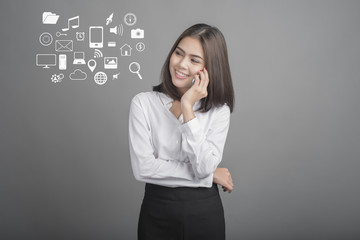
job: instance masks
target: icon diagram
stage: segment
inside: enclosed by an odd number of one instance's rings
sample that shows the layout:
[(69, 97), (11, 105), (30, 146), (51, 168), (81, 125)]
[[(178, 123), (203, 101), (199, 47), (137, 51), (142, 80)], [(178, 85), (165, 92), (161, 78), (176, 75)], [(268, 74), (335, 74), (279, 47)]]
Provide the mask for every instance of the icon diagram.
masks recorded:
[(95, 70), (97, 63), (94, 59), (90, 59), (87, 64), (89, 69), (90, 69), (91, 73), (92, 72)]
[(102, 85), (106, 83), (107, 79), (107, 77), (106, 73), (102, 72), (97, 72), (94, 76), (94, 80), (98, 85)]
[(121, 50), (121, 56), (131, 56), (131, 52), (132, 48), (129, 46), (131, 45), (125, 44), (120, 48)]
[[(53, 27), (51, 29), (42, 31), (34, 37), (38, 37), (41, 47), (48, 51), (37, 55), (36, 52), (36, 66), (46, 69), (51, 67), (56, 70), (48, 75), (48, 79), (55, 83), (63, 82), (64, 76), (71, 78), (69, 80), (86, 80), (90, 73), (96, 84), (103, 85), (110, 79), (115, 80), (120, 78), (121, 67), (128, 67), (130, 72), (135, 74), (141, 79), (143, 79), (140, 73), (140, 65), (136, 59), (132, 59), (132, 55), (140, 56), (145, 49), (145, 30), (139, 26), (134, 24), (138, 24), (136, 14), (129, 12), (118, 18), (117, 12), (107, 12), (98, 23), (92, 23), (83, 26), (83, 17), (81, 27), (80, 24), (80, 15), (76, 13), (73, 15), (63, 16), (63, 14), (42, 10), (39, 15), (42, 14), (42, 23), (38, 22), (45, 28)], [(120, 62), (126, 60), (125, 66), (121, 66)], [(129, 40), (120, 41), (123, 36)], [(120, 49), (121, 57), (117, 56)], [(59, 23), (60, 14), (62, 18)], [(135, 52), (132, 53), (133, 47)]]
[(45, 24), (56, 24), (58, 20), (59, 16), (59, 15), (56, 14), (51, 12), (43, 12), (42, 17), (42, 23)]
[(66, 70), (67, 68), (67, 55), (65, 54), (59, 54), (59, 70)]
[(140, 64), (136, 62), (132, 62), (131, 64), (130, 62), (129, 69), (131, 73), (136, 73), (141, 80), (142, 78), (142, 77), (139, 72), (140, 70)]
[(74, 52), (74, 57), (73, 64), (75, 65), (79, 65), (86, 64), (85, 59), (84, 61), (85, 57), (85, 53), (83, 52)]
[(115, 26), (115, 27), (109, 29), (110, 33), (115, 33), (113, 34), (117, 35), (123, 36), (123, 29), (124, 31), (123, 26), (121, 23), (119, 26)]
[(52, 43), (53, 39), (52, 35), (50, 33), (46, 32), (45, 32), (41, 34), (39, 38), (40, 43), (44, 46), (48, 46)]
[(94, 58), (99, 58), (103, 57), (103, 53), (98, 49), (95, 49), (94, 52)]
[(136, 44), (136, 50), (140, 52), (143, 52), (141, 51), (145, 50), (145, 44), (141, 42), (140, 42)]
[(103, 48), (103, 27), (101, 26), (90, 26), (89, 29), (89, 47), (92, 48)]
[(84, 41), (85, 37), (85, 32), (76, 32), (76, 37), (77, 41)]
[(143, 30), (139, 28), (135, 29), (132, 29), (131, 32), (131, 38), (134, 39), (143, 39), (144, 37), (144, 30)]
[(77, 17), (69, 18), (68, 21), (68, 26), (67, 28), (63, 28), (62, 31), (64, 31), (64, 32), (69, 30), (71, 28), (78, 28), (79, 26), (79, 16), (75, 16)]
[(133, 26), (136, 22), (137, 19), (135, 14), (131, 13), (127, 13), (124, 17), (124, 20), (125, 24), (129, 26)]
[(57, 74), (53, 74), (51, 78), (51, 80), (53, 83), (57, 83), (61, 82), (64, 77), (64, 74), (62, 73), (58, 74), (57, 76)]
[(111, 15), (106, 19), (106, 25), (109, 25), (112, 21), (112, 20), (114, 13), (109, 14)]
[(118, 60), (117, 57), (104, 57), (104, 68), (107, 69), (117, 69), (118, 64)]
[(87, 78), (87, 74), (79, 69), (77, 69), (69, 75), (69, 78), (72, 80), (85, 80)]
[(56, 66), (56, 54), (37, 54), (36, 57), (36, 65), (38, 66), (42, 66), (44, 68), (49, 68), (49, 66)]

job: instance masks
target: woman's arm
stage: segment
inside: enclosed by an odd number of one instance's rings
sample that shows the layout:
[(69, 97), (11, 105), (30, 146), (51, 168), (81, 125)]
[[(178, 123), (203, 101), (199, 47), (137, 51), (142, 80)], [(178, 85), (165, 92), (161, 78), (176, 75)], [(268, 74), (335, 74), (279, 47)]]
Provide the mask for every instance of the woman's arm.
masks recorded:
[(182, 148), (184, 152), (186, 152), (192, 165), (195, 175), (199, 178), (205, 178), (214, 173), (222, 158), (223, 149), (224, 147), (230, 122), (230, 111), (229, 106), (225, 105), (215, 110), (214, 114), (210, 117), (213, 117), (210, 128), (206, 134), (195, 114), (193, 110), (194, 103), (207, 96), (207, 87), (209, 83), (209, 77), (206, 68), (198, 74), (200, 75), (195, 75), (195, 82), (189, 90), (185, 92), (181, 99), (181, 109), (185, 122), (182, 126), (183, 135)]

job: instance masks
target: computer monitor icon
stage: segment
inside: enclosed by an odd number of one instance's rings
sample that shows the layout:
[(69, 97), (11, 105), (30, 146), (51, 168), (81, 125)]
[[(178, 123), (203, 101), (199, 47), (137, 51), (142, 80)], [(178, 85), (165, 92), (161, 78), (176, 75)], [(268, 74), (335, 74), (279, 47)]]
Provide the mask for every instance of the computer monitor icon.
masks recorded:
[(49, 66), (56, 66), (56, 54), (37, 54), (36, 57), (36, 65), (39, 66), (43, 66), (43, 68), (49, 68)]

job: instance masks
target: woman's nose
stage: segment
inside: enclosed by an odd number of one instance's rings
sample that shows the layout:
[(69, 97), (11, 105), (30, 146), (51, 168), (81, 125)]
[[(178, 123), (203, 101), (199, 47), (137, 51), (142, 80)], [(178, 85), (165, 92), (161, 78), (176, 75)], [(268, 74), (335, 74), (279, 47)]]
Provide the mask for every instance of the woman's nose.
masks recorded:
[(188, 64), (188, 62), (186, 58), (182, 58), (180, 62), (179, 61), (179, 66), (183, 68), (187, 68)]

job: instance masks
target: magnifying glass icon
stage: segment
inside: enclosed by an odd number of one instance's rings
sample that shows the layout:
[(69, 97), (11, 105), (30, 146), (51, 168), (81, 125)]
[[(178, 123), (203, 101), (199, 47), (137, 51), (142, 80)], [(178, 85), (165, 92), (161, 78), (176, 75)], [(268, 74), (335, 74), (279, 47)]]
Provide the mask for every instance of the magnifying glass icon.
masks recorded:
[(132, 62), (131, 64), (130, 62), (129, 69), (131, 73), (136, 73), (141, 80), (142, 78), (142, 77), (139, 72), (140, 70), (140, 64), (136, 62)]

